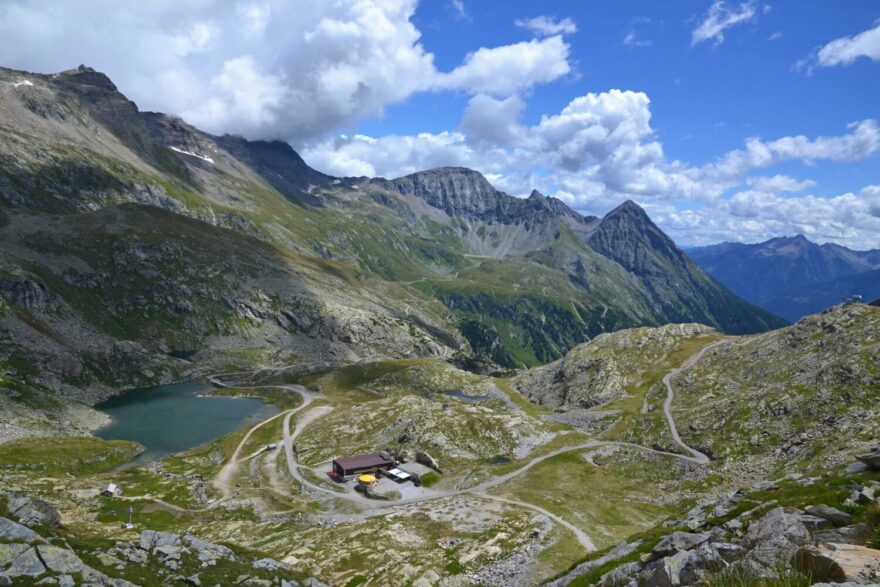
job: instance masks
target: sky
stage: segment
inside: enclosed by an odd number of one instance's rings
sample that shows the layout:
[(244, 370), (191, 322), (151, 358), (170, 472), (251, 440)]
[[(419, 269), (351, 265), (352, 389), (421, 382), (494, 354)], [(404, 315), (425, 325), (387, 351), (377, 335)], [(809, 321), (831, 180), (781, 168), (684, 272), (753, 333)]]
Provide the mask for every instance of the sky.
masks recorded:
[(627, 198), (635, 201), (680, 245), (697, 245), (725, 241), (753, 242), (800, 233), (817, 242), (834, 242), (857, 249), (880, 248), (880, 3), (873, 0), (737, 0), (617, 1), (347, 0), (0, 0), (0, 65), (48, 74), (84, 63), (108, 74), (141, 109), (169, 112), (211, 133), (289, 141), (313, 167), (333, 175), (394, 177), (448, 164), (481, 170), (498, 189), (523, 197), (535, 189), (560, 199), (584, 214), (603, 215)]

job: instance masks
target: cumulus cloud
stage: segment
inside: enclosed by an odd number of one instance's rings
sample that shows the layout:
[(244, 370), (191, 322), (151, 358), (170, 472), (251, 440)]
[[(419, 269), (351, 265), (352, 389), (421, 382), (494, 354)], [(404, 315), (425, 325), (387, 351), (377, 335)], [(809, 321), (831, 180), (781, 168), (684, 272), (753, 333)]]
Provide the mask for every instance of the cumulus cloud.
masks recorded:
[(435, 84), (438, 88), (466, 90), (477, 93), (486, 93), (500, 95), (510, 95), (527, 89), (535, 85), (553, 81), (568, 74), (572, 70), (568, 60), (570, 48), (560, 35), (544, 39), (528, 41), (494, 48), (482, 48), (468, 55), (462, 64), (447, 74), (438, 78)]
[(320, 169), (338, 174), (357, 173), (395, 177), (428, 168), (451, 165), (473, 167), (483, 172), (497, 188), (522, 197), (535, 188), (559, 198), (585, 214), (603, 214), (627, 197), (646, 205), (661, 226), (685, 244), (735, 239), (756, 240), (797, 231), (820, 240), (831, 240), (852, 246), (880, 238), (878, 188), (871, 188), (834, 198), (795, 195), (815, 187), (815, 181), (783, 175), (753, 175), (758, 170), (794, 160), (809, 164), (822, 160), (846, 162), (864, 159), (880, 152), (880, 131), (874, 119), (852, 124), (837, 136), (787, 136), (769, 140), (755, 138), (699, 168), (667, 158), (651, 124), (650, 98), (643, 92), (612, 90), (577, 97), (555, 114), (543, 116), (536, 124), (526, 125), (520, 121), (525, 102), (518, 98), (500, 99), (481, 94), (471, 99), (458, 130), (441, 133), (380, 137), (342, 137), (316, 145), (302, 153), (306, 160)]
[(527, 29), (538, 35), (545, 36), (551, 36), (569, 34), (573, 34), (577, 32), (577, 24), (570, 18), (566, 18), (559, 20), (552, 16), (543, 15), (527, 19), (517, 19), (514, 24), (518, 27)]
[(481, 141), (487, 141), (492, 144), (511, 145), (521, 143), (525, 129), (518, 123), (526, 104), (520, 96), (514, 96), (504, 99), (496, 99), (485, 94), (478, 94), (469, 101), (462, 118), (461, 127), (472, 140)]
[(810, 163), (820, 160), (826, 160), (847, 162), (860, 160), (876, 154), (880, 149), (880, 129), (876, 120), (868, 119), (848, 125), (850, 132), (844, 135), (811, 139), (803, 135), (783, 137), (772, 141), (764, 141), (758, 138), (747, 139), (745, 149), (734, 150), (726, 154), (717, 161), (705, 167), (703, 171), (708, 176), (722, 178), (739, 177), (755, 169), (766, 167), (783, 161), (795, 159)]
[(795, 69), (811, 72), (815, 66), (828, 67), (843, 65), (849, 65), (860, 58), (864, 57), (874, 61), (880, 61), (880, 20), (872, 28), (852, 36), (847, 36), (836, 39), (819, 48), (808, 57), (800, 61), (795, 65)]
[(715, 206), (696, 209), (678, 210), (675, 206), (665, 203), (649, 205), (649, 212), (676, 240), (698, 244), (708, 244), (724, 240), (756, 242), (783, 235), (803, 234), (812, 240), (820, 242), (834, 242), (857, 249), (880, 248), (880, 186), (870, 185), (860, 190), (831, 197), (806, 196), (794, 197), (751, 190), (736, 193), (727, 201)]
[(716, 0), (709, 8), (696, 27), (692, 32), (692, 38), (691, 45), (694, 46), (700, 43), (711, 40), (717, 45), (723, 43), (725, 31), (733, 26), (754, 20), (758, 15), (757, 4), (753, 1), (744, 2), (736, 6), (730, 6), (723, 0)]
[(123, 11), (115, 0), (7, 0), (0, 5), (0, 58), (6, 66), (50, 73), (85, 63), (109, 74), (119, 87), (144, 108), (174, 113), (212, 133), (233, 132), (252, 138), (278, 138), (292, 140), (297, 146), (368, 117), (380, 116), (387, 106), (400, 102), (417, 92), (452, 90), (508, 97), (569, 73), (569, 46), (558, 36), (507, 46), (478, 49), (450, 73), (437, 70), (433, 55), (420, 44), (420, 32), (411, 21), (417, 0), (339, 0), (331, 3), (301, 0), (160, 0), (127, 4)]
[(749, 177), (746, 182), (750, 186), (756, 191), (768, 193), (791, 192), (800, 192), (815, 186), (817, 182), (810, 180), (806, 180), (800, 181), (787, 175), (775, 175), (773, 176), (759, 176)]

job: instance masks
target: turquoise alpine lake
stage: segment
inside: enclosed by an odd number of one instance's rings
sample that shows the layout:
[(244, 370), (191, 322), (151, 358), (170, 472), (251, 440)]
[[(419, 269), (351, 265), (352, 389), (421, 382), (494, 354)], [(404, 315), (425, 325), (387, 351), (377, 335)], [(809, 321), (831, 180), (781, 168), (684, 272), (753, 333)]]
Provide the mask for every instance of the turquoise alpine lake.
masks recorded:
[(121, 439), (137, 441), (145, 447), (145, 451), (129, 464), (142, 464), (157, 460), (169, 454), (180, 452), (218, 439), (249, 423), (255, 423), (278, 412), (277, 408), (256, 398), (239, 398), (223, 396), (202, 396), (216, 390), (212, 385), (192, 381), (154, 387), (128, 390), (97, 405), (97, 409), (109, 415), (113, 419), (109, 425), (96, 431), (94, 435), (107, 440)]

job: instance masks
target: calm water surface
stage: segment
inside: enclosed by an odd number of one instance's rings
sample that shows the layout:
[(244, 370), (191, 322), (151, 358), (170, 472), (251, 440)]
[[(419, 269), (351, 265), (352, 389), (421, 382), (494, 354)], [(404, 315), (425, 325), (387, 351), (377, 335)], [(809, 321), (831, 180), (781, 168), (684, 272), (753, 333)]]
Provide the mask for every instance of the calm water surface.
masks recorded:
[(96, 436), (107, 440), (120, 439), (138, 441), (146, 447), (146, 451), (137, 457), (131, 464), (141, 464), (159, 459), (169, 454), (183, 451), (215, 440), (251, 422), (256, 422), (277, 413), (277, 409), (255, 398), (197, 397), (214, 389), (211, 385), (200, 382), (185, 382), (175, 384), (129, 390), (96, 406), (112, 418), (112, 423), (95, 432)]

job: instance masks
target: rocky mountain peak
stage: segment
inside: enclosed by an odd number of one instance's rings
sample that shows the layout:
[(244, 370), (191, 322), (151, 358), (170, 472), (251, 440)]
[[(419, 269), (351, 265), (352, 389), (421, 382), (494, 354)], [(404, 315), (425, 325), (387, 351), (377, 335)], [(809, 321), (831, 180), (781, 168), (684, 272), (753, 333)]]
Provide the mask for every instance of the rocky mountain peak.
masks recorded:
[(685, 271), (688, 264), (688, 259), (662, 230), (654, 224), (645, 211), (633, 201), (627, 200), (611, 211), (603, 218), (595, 231), (590, 235), (588, 243), (593, 249), (614, 260), (639, 275), (651, 274), (661, 274), (669, 271), (672, 266)]
[(609, 219), (619, 217), (624, 217), (632, 219), (636, 219), (653, 224), (644, 209), (632, 200), (626, 200), (607, 214), (604, 219)]
[(85, 65), (81, 65), (76, 68), (61, 72), (56, 76), (60, 79), (81, 85), (90, 86), (107, 90), (113, 92), (118, 91), (117, 87), (106, 74), (97, 71), (91, 67)]
[(480, 172), (471, 169), (459, 167), (443, 167), (411, 174), (388, 182), (387, 186), (405, 196), (415, 196), (422, 199), (430, 205), (443, 210), (451, 216), (460, 215), (481, 217), (494, 214), (500, 209), (507, 208), (505, 199), (515, 199), (496, 190)]
[(528, 198), (530, 200), (542, 200), (546, 198), (546, 196), (536, 189), (534, 189), (531, 193)]

